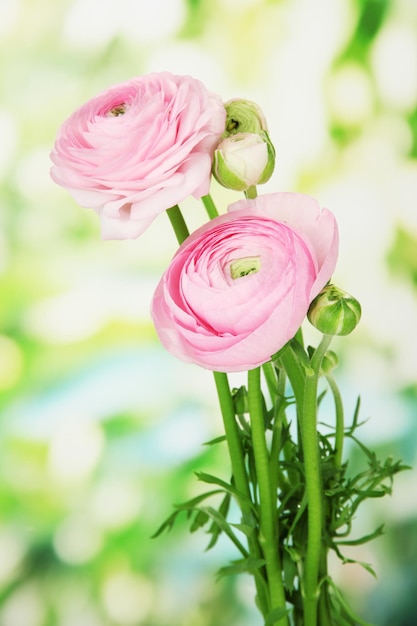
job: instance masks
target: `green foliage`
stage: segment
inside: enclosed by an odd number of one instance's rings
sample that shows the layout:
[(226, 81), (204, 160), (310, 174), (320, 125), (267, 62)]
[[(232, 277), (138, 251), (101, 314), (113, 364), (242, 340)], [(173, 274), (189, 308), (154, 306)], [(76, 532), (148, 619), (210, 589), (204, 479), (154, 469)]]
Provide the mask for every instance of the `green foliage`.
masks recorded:
[[(322, 554), (320, 562), (320, 590), (319, 611), (323, 612), (323, 620), (333, 619), (331, 623), (341, 626), (369, 625), (365, 621), (354, 615), (343, 596), (331, 579), (327, 566), (328, 551), (332, 550), (342, 562), (359, 565), (372, 575), (377, 576), (370, 564), (343, 554), (343, 546), (358, 546), (382, 536), (384, 529), (383, 523), (369, 533), (351, 537), (360, 505), (368, 500), (390, 495), (394, 476), (409, 467), (389, 457), (383, 461), (358, 438), (360, 401), (358, 397), (350, 425), (343, 427), (343, 439), (351, 442), (360, 453), (361, 460), (354, 469), (348, 460), (341, 463), (336, 446), (340, 445), (341, 407), (336, 402), (334, 424), (319, 425), (318, 436), (323, 518), (322, 539)], [(303, 446), (298, 440), (286, 414), (294, 401), (293, 390), (287, 385), (285, 397), (278, 391), (286, 373), (280, 361), (274, 360), (275, 385), (268, 385), (272, 390), (271, 407), (263, 398), (263, 417), (266, 437), (270, 432), (270, 445), (271, 465), (275, 470), (277, 524), (279, 529), (279, 548), (283, 582), (294, 625), (302, 624), (303, 591), (301, 573), (306, 556), (308, 527), (308, 510)], [(254, 558), (237, 535), (236, 530), (247, 540), (261, 540), (261, 506), (248, 409), (246, 388), (242, 386), (232, 392), (236, 416), (250, 484), (251, 500), (249, 504), (245, 495), (235, 489), (233, 477), (230, 481), (202, 472), (197, 473), (198, 480), (219, 488), (208, 491), (176, 507), (174, 513), (164, 522), (155, 535), (171, 529), (181, 512), (186, 512), (192, 533), (203, 527), (211, 537), (207, 549), (213, 548), (222, 533), (229, 538), (242, 557), (221, 568), (218, 577), (248, 573), (262, 578), (266, 587), (268, 583), (264, 559)], [(310, 346), (305, 352), (300, 343), (291, 341), (287, 349), (293, 350), (304, 376), (309, 377), (315, 352)], [(230, 520), (236, 513), (231, 504), (232, 499), (249, 506), (250, 516), (242, 516), (239, 522)], [(279, 610), (265, 617), (265, 624), (275, 624), (284, 613)], [(223, 494), (217, 507), (207, 506), (206, 501)], [(326, 389), (317, 395), (317, 407), (321, 411)], [(338, 398), (334, 381), (329, 382), (332, 392)], [(279, 433), (279, 446), (275, 444)]]

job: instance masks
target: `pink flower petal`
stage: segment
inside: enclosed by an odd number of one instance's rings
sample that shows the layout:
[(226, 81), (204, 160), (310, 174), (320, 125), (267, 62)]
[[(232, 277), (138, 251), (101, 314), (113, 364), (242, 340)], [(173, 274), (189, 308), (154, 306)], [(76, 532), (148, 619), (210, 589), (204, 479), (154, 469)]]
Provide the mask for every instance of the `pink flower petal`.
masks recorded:
[[(243, 200), (232, 205), (226, 215), (219, 216), (193, 233), (180, 247), (156, 289), (152, 306), (152, 315), (158, 335), (166, 348), (180, 359), (214, 370), (230, 372), (247, 370), (265, 363), (293, 337), (306, 316), (311, 300), (330, 278), (336, 262), (338, 244), (336, 223), (333, 215), (327, 210), (322, 211), (314, 200), (306, 196), (284, 193), (261, 196), (253, 200)], [(234, 266), (242, 269), (234, 274)]]
[[(189, 76), (176, 76), (165, 71), (135, 78), (110, 88), (92, 99), (74, 112), (60, 127), (51, 157), (52, 162), (51, 175), (54, 181), (67, 189), (82, 206), (94, 208), (103, 220), (103, 236), (110, 238), (138, 237), (157, 214), (180, 202), (190, 194), (198, 198), (208, 193), (210, 183), (213, 152), (224, 129), (226, 113), (221, 99), (208, 91), (200, 81)], [(129, 222), (126, 211), (118, 215), (117, 211), (126, 204), (132, 205)], [(118, 226), (112, 222), (119, 220), (123, 223)]]

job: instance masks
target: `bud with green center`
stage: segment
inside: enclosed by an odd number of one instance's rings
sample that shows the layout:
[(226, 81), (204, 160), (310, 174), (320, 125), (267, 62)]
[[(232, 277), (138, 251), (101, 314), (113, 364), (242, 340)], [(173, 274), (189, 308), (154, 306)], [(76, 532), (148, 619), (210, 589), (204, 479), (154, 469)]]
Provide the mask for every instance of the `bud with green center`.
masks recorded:
[(332, 285), (327, 285), (312, 302), (308, 311), (308, 319), (316, 328), (324, 334), (331, 335), (346, 335), (352, 332), (359, 322), (361, 315), (361, 307), (358, 301), (354, 297)]
[(222, 136), (224, 138), (241, 133), (251, 133), (260, 134), (264, 131), (268, 131), (266, 120), (262, 111), (258, 105), (251, 101), (243, 99), (233, 99), (228, 101), (224, 104), (226, 112), (226, 121), (225, 130)]
[(213, 165), (213, 175), (220, 184), (227, 188), (243, 192), (253, 186), (264, 183), (271, 177), (275, 164), (275, 150), (266, 132), (262, 130), (260, 134), (252, 133), (240, 133), (232, 135), (222, 140), (215, 151)]

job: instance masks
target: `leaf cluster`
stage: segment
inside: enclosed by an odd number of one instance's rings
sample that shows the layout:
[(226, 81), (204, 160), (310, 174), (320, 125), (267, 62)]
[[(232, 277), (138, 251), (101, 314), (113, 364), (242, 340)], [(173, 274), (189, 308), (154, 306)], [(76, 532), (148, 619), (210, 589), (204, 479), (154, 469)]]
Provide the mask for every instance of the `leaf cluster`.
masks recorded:
[[(355, 472), (348, 461), (339, 463), (336, 448), (336, 426), (318, 424), (320, 470), (322, 483), (323, 527), (323, 557), (320, 566), (320, 591), (319, 612), (334, 616), (332, 623), (338, 626), (353, 626), (366, 623), (352, 613), (327, 571), (327, 555), (330, 550), (334, 551), (343, 563), (357, 563), (375, 576), (372, 566), (347, 556), (343, 552), (344, 546), (358, 546), (379, 537), (383, 532), (383, 525), (362, 536), (351, 536), (359, 507), (365, 501), (391, 494), (394, 476), (408, 467), (390, 458), (382, 460), (358, 439), (360, 399), (358, 399), (351, 424), (343, 430), (343, 436), (356, 446), (362, 459), (361, 469)], [(198, 480), (210, 485), (211, 489), (183, 503), (176, 505), (173, 512), (155, 533), (154, 537), (172, 528), (179, 515), (185, 514), (189, 522), (190, 533), (203, 528), (210, 537), (206, 550), (213, 549), (222, 533), (228, 537), (238, 551), (240, 557), (220, 569), (219, 576), (249, 573), (267, 584), (265, 561), (261, 558), (254, 558), (249, 543), (260, 539), (260, 507), (257, 478), (248, 412), (247, 391), (244, 386), (232, 391), (236, 416), (250, 488), (250, 499), (237, 490), (232, 477), (228, 480), (201, 472), (196, 473)], [(276, 390), (271, 407), (263, 400), (265, 436), (270, 442), (270, 468), (276, 501), (277, 534), (283, 581), (288, 605), (292, 607), (292, 619), (295, 626), (302, 625), (302, 568), (306, 554), (308, 519), (303, 447), (296, 428), (286, 418), (287, 409), (296, 402), (291, 389), (287, 384), (285, 396)], [(246, 505), (240, 519), (231, 521), (236, 514), (237, 508), (232, 506), (233, 500)], [(207, 445), (222, 445), (226, 438), (222, 436), (210, 441)], [(316, 398), (319, 410), (326, 391)], [(276, 368), (277, 382), (285, 374)], [(278, 619), (271, 612), (271, 625)]]

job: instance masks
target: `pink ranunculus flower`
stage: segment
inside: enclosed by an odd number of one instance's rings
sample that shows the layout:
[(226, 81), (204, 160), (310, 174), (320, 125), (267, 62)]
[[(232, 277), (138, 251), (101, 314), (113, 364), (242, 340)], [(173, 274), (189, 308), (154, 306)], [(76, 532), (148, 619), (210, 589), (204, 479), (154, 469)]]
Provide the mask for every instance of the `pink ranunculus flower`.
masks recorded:
[(226, 372), (242, 371), (254, 368), (266, 362), (293, 337), (306, 316), (310, 303), (330, 278), (335, 266), (338, 252), (338, 230), (334, 215), (326, 209), (321, 209), (315, 200), (305, 195), (293, 193), (271, 193), (249, 200), (241, 200), (229, 206), (227, 214), (219, 216), (196, 231), (181, 245), (156, 289), (152, 306), (152, 314), (158, 336), (166, 348), (181, 360), (194, 363), (208, 369)]
[(183, 200), (190, 194), (197, 198), (207, 194), (209, 190), (213, 152), (225, 127), (226, 112), (220, 97), (208, 91), (200, 81), (190, 76), (179, 76), (166, 72), (137, 77), (112, 87), (92, 99), (75, 111), (61, 126), (51, 156), (54, 165), (51, 170), (52, 180), (67, 189), (81, 206), (93, 208), (100, 215), (103, 239), (136, 238), (144, 231), (159, 213)]

